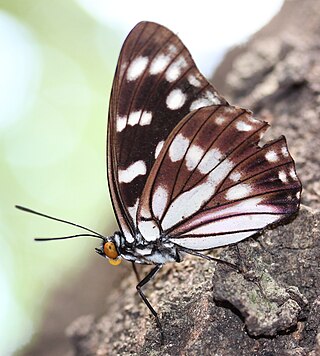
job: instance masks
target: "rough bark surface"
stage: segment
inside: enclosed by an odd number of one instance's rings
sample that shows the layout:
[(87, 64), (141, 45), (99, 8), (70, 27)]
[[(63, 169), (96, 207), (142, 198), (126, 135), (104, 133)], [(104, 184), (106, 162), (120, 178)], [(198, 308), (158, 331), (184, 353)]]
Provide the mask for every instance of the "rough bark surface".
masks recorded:
[[(298, 172), (303, 184), (303, 205), (296, 219), (286, 225), (265, 231), (261, 236), (248, 239), (221, 252), (220, 257), (239, 265), (241, 273), (222, 264), (216, 264), (196, 258), (189, 258), (180, 264), (167, 265), (146, 288), (146, 295), (159, 312), (164, 329), (165, 339), (164, 345), (160, 345), (159, 334), (154, 321), (137, 295), (135, 288), (136, 282), (133, 273), (122, 281), (119, 289), (114, 292), (110, 302), (113, 306), (106, 315), (95, 317), (91, 315), (78, 318), (66, 330), (73, 346), (75, 355), (248, 355), (278, 356), (301, 355), (315, 356), (320, 355), (320, 211), (320, 114), (320, 0), (286, 1), (280, 13), (244, 46), (231, 51), (217, 72), (213, 80), (217, 88), (221, 89), (231, 103), (249, 108), (260, 118), (272, 123), (268, 139), (285, 134), (289, 144), (290, 151), (295, 158)], [(140, 272), (147, 273), (148, 266)]]

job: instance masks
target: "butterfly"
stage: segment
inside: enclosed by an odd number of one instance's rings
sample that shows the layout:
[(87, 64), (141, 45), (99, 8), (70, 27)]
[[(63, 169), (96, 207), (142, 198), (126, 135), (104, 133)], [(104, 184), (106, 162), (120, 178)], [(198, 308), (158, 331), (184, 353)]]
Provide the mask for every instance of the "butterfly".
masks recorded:
[[(262, 146), (259, 142), (269, 125), (253, 117), (250, 111), (229, 104), (204, 77), (197, 68), (189, 52), (178, 37), (164, 26), (150, 22), (139, 22), (126, 38), (121, 51), (114, 78), (109, 109), (107, 144), (108, 180), (113, 206), (120, 230), (107, 237), (81, 226), (18, 206), (23, 210), (64, 222), (86, 229), (90, 233), (63, 237), (92, 236), (102, 239), (101, 247), (96, 249), (97, 253), (108, 259), (111, 264), (116, 265), (123, 259), (131, 261), (136, 273), (135, 264), (150, 264), (155, 266), (150, 273), (136, 285), (142, 299), (154, 316), (157, 324), (162, 334), (161, 323), (157, 313), (143, 292), (142, 287), (153, 278), (163, 265), (169, 262), (181, 262), (185, 254), (195, 255), (212, 260), (204, 251), (235, 243), (260, 232), (270, 225), (281, 222), (297, 212), (300, 204), (301, 184), (296, 172), (294, 162), (288, 151), (286, 141), (283, 136)], [(58, 238), (37, 239), (50, 240)]]

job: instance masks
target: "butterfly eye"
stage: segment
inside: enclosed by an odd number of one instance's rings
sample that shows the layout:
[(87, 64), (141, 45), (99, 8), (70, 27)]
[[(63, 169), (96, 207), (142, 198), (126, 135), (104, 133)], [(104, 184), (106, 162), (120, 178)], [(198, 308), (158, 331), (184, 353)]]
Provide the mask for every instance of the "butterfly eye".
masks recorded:
[(109, 258), (114, 259), (116, 259), (119, 255), (117, 251), (114, 243), (112, 242), (106, 242), (103, 247), (105, 255)]
[(110, 264), (115, 265), (117, 265), (121, 263), (121, 259), (117, 259), (119, 256), (118, 252), (117, 252), (115, 244), (112, 242), (106, 242), (104, 245), (103, 249), (105, 254), (109, 259)]

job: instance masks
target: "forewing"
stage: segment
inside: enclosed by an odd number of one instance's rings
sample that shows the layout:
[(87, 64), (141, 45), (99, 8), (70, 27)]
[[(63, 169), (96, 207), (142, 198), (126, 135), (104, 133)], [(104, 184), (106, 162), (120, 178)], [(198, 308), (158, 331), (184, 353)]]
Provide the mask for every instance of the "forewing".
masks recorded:
[(276, 223), (296, 212), (299, 207), (301, 184), (296, 174), (293, 160), (289, 154), (284, 136), (261, 147), (257, 144), (269, 125), (252, 117), (251, 113), (245, 110), (229, 106), (213, 106), (200, 109), (188, 115), (171, 133), (148, 179), (142, 198), (138, 214), (138, 228), (146, 239), (155, 239), (162, 234), (169, 236), (169, 240), (184, 247), (201, 250), (208, 249), (238, 241), (258, 232), (270, 224)]
[(115, 75), (112, 91), (109, 112), (108, 137), (108, 178), (114, 206), (120, 226), (128, 240), (133, 238), (138, 204), (148, 176), (165, 140), (176, 125), (191, 111), (201, 107), (215, 104), (226, 103), (224, 99), (218, 95), (216, 91), (201, 74), (194, 64), (189, 52), (177, 36), (163, 26), (149, 22), (141, 22), (129, 34), (122, 48)]

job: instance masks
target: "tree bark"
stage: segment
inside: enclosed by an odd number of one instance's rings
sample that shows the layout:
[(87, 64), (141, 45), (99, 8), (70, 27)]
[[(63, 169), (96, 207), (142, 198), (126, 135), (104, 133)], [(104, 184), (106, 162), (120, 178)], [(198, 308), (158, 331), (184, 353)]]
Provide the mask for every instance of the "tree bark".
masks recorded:
[[(113, 307), (107, 314), (97, 318), (91, 315), (80, 317), (66, 329), (76, 355), (226, 355), (230, 356), (253, 355), (320, 355), (320, 241), (319, 237), (320, 215), (320, 120), (319, 116), (320, 106), (320, 0), (292, 1), (286, 1), (280, 12), (269, 24), (250, 39), (246, 45), (231, 50), (213, 77), (214, 85), (226, 96), (230, 103), (251, 109), (258, 117), (273, 124), (266, 139), (275, 138), (282, 134), (286, 135), (290, 150), (296, 161), (298, 174), (303, 184), (302, 206), (297, 218), (286, 225), (265, 232), (257, 238), (251, 238), (223, 250), (220, 257), (240, 266), (241, 274), (230, 267), (196, 258), (187, 258), (183, 263), (166, 265), (146, 290), (146, 295), (159, 312), (165, 335), (164, 346), (159, 343), (159, 334), (154, 321), (136, 293), (136, 280), (133, 273), (121, 281), (120, 288), (112, 294)], [(149, 267), (144, 267), (141, 273), (146, 273)]]

